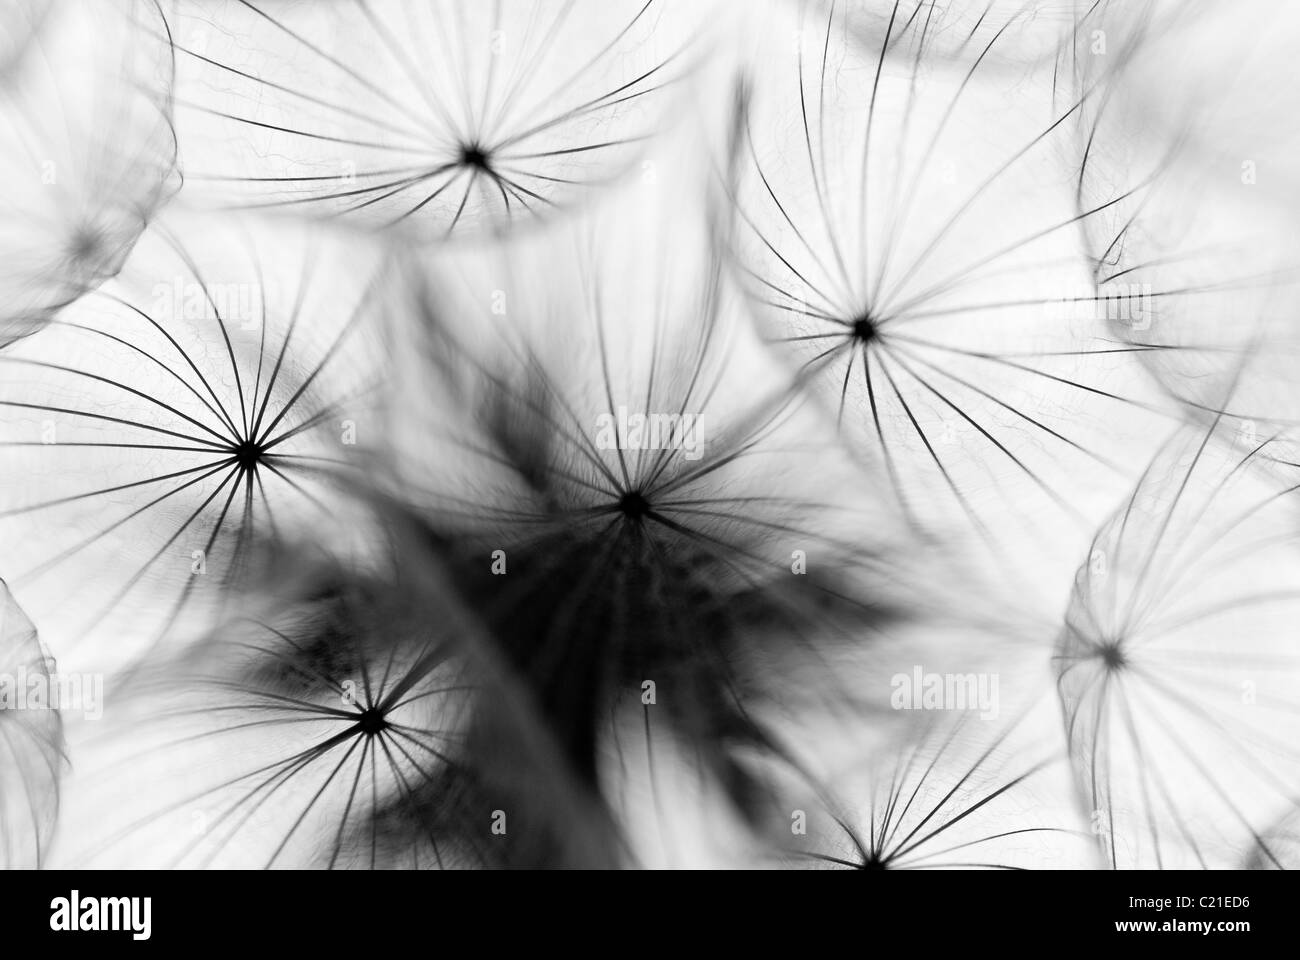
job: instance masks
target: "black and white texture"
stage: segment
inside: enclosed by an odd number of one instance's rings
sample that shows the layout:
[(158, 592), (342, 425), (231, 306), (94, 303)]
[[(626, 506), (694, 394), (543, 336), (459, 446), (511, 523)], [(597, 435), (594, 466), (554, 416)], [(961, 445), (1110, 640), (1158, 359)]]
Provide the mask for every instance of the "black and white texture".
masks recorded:
[(1298, 11), (1259, 0), (7, 0), (0, 14), (0, 854), (4, 867), (1056, 869), (1300, 866), (1300, 271)]

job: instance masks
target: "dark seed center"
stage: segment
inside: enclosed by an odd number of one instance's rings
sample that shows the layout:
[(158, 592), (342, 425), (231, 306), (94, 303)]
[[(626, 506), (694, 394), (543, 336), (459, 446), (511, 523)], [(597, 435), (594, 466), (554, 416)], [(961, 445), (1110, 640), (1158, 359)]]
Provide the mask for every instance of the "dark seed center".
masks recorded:
[(855, 321), (852, 328), (854, 337), (863, 342), (869, 342), (877, 337), (877, 328), (875, 322), (869, 317), (864, 315)]
[(265, 449), (255, 442), (246, 440), (242, 442), (234, 449), (233, 454), (241, 468), (250, 469), (256, 466), (265, 454)]
[(640, 520), (650, 511), (650, 504), (639, 491), (631, 491), (624, 494), (619, 501), (619, 510), (630, 519)]
[(372, 707), (362, 712), (358, 721), (361, 731), (370, 737), (376, 735), (388, 728), (388, 723), (381, 711)]
[(1104, 663), (1109, 669), (1114, 670), (1120, 669), (1126, 665), (1126, 658), (1118, 643), (1109, 643), (1101, 648), (1101, 656)]
[(462, 146), (459, 160), (462, 166), (480, 170), (487, 170), (490, 164), (489, 154), (476, 142)]

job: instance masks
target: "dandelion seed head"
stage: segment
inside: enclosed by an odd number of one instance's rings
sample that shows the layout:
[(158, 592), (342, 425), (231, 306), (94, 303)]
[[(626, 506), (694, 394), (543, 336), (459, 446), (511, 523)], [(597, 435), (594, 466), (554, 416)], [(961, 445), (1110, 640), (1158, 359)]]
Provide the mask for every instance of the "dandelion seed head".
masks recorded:
[(863, 314), (852, 323), (852, 334), (853, 338), (865, 344), (874, 341), (878, 335), (878, 330), (876, 322), (869, 314)]
[(460, 149), (458, 161), (462, 166), (485, 172), (491, 169), (491, 152), (474, 140), (463, 145)]
[(1108, 670), (1116, 671), (1125, 667), (1128, 661), (1119, 641), (1110, 641), (1098, 647), (1098, 655)]
[(231, 452), (241, 470), (251, 472), (255, 470), (266, 454), (265, 448), (255, 440), (245, 439), (232, 448)]
[(361, 732), (369, 737), (377, 736), (388, 728), (389, 724), (382, 709), (376, 706), (371, 706), (362, 711), (357, 721)]
[(642, 520), (650, 511), (650, 504), (640, 491), (633, 490), (622, 494), (618, 504), (618, 509), (628, 520), (638, 522)]
[(81, 264), (93, 262), (102, 256), (105, 250), (107, 239), (102, 230), (93, 226), (83, 225), (75, 229), (68, 243), (68, 256), (75, 262)]

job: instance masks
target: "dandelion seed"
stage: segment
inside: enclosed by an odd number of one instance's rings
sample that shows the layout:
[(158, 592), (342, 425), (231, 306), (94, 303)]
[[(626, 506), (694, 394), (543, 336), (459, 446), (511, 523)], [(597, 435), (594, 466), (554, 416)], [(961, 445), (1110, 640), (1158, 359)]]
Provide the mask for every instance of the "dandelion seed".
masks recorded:
[[(58, 814), (60, 783), (65, 763), (61, 714), (48, 702), (34, 704), (0, 703), (0, 865), (7, 869), (41, 867)], [(50, 677), (54, 663), (43, 647), (32, 624), (4, 584), (0, 582), (0, 670), (5, 674), (8, 700), (18, 693), (13, 687), (19, 677)]]
[[(61, 308), (117, 274), (139, 236), (179, 185), (175, 172), (175, 143), (170, 121), (171, 49), (157, 34), (163, 27), (158, 6), (149, 0), (106, 0), (89, 6), (66, 2), (12, 5), (0, 27), (0, 125), (7, 146), (0, 158), (0, 198), (7, 212), (0, 220), (0, 303), (0, 348), (40, 330)], [(21, 46), (21, 59), (6, 61), (3, 46), (6, 35)]]
[(178, 128), (194, 194), (220, 204), (261, 207), (287, 213), (339, 217), (371, 227), (397, 227), (424, 239), (444, 239), (548, 220), (639, 164), (644, 144), (668, 123), (683, 82), (692, 71), (698, 11), (655, 0), (626, 0), (575, 10), (572, 4), (540, 0), (524, 4), (499, 2), (432, 7), (422, 2), (353, 3), (289, 9), (252, 1), (224, 5), (216, 15), (195, 4), (183, 4), (170, 24), (177, 60)]
[[(1295, 487), (1266, 455), (1267, 440), (1244, 452), (1221, 419), (1210, 428), (1192, 424), (1170, 440), (1148, 468), (1132, 497), (1099, 532), (1093, 544), (1111, 559), (1104, 578), (1095, 576), (1089, 563), (1081, 567), (1054, 661), (1077, 782), (1089, 808), (1097, 811), (1100, 842), (1109, 863), (1118, 869), (1238, 866), (1249, 853), (1276, 866), (1284, 853), (1264, 838), (1271, 820), (1293, 803), (1300, 780), (1300, 758), (1294, 748), (1294, 675), (1300, 664), (1290, 641), (1300, 585), (1297, 581)], [(1142, 513), (1134, 505), (1142, 495), (1150, 495), (1154, 508)]]
[[(42, 333), (0, 355), (5, 374), (0, 394), (7, 473), (3, 512), (12, 578), (30, 593), (42, 622), (60, 647), (94, 655), (103, 671), (125, 668), (168, 634), (203, 633), (221, 609), (223, 591), (240, 579), (254, 543), (314, 530), (319, 541), (347, 541), (345, 484), (357, 449), (337, 442), (336, 423), (346, 415), (362, 416), (379, 381), (372, 338), (358, 318), (378, 262), (367, 248), (298, 231), (170, 217), (143, 238), (122, 277), (76, 304)], [(55, 443), (44, 443), (32, 427), (50, 419), (56, 426)], [(77, 586), (78, 604), (65, 602), (71, 585)], [(346, 261), (354, 273), (334, 269)]]

